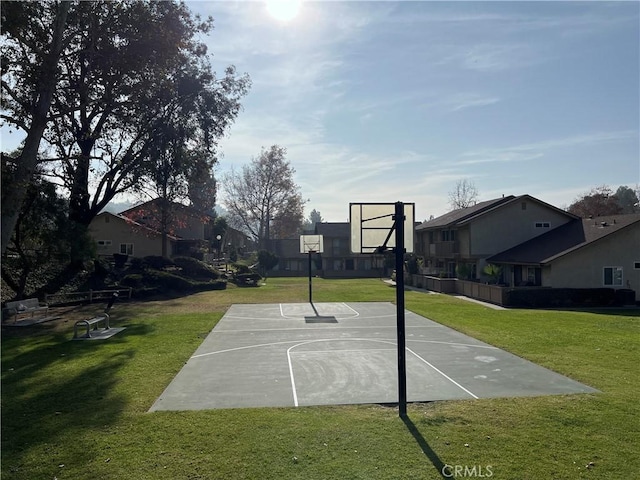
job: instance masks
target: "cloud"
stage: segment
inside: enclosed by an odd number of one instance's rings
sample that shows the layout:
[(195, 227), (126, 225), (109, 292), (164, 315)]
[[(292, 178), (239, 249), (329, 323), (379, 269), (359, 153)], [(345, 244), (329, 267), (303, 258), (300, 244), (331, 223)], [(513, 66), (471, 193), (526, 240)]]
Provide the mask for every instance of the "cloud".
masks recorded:
[(591, 134), (578, 135), (562, 138), (545, 140), (537, 142), (506, 147), (481, 149), (465, 152), (461, 155), (460, 165), (469, 165), (482, 163), (505, 162), (520, 162), (530, 160), (544, 156), (546, 151), (557, 149), (593, 146), (603, 143), (630, 140), (638, 138), (638, 132), (631, 130), (625, 130), (621, 131), (599, 132)]
[(513, 39), (506, 43), (482, 43), (470, 45), (460, 45), (452, 44), (439, 46), (439, 58), (435, 64), (441, 66), (448, 66), (452, 65), (465, 70), (470, 70), (488, 73), (493, 72), (501, 72), (509, 69), (529, 67), (547, 61), (548, 57), (540, 53), (536, 48), (529, 44), (517, 43)]
[(470, 108), (492, 105), (500, 102), (500, 98), (493, 96), (485, 96), (477, 94), (459, 94), (451, 97), (446, 101), (450, 106), (450, 111), (458, 111)]

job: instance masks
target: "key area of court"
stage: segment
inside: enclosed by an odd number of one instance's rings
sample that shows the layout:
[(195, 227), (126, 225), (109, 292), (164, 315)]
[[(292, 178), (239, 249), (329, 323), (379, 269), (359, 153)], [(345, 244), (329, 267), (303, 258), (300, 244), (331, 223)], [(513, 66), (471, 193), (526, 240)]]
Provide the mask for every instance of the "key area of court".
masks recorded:
[[(392, 303), (372, 302), (368, 303), (345, 303), (233, 304), (153, 405), (150, 411), (259, 407), (286, 407), (339, 404), (394, 403), (398, 401), (397, 329), (396, 308)], [(565, 394), (593, 393), (597, 390), (406, 310), (405, 314), (407, 395), (408, 402)]]

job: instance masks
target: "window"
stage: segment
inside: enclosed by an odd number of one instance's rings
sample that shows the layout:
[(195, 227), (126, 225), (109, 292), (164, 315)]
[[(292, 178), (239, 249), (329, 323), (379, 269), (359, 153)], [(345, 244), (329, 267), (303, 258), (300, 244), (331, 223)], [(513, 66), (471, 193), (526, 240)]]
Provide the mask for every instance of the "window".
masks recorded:
[(445, 230), (441, 231), (441, 240), (444, 241), (455, 241), (455, 230)]
[(535, 222), (535, 228), (550, 228), (550, 222)]
[(603, 271), (604, 281), (604, 286), (623, 286), (623, 267), (604, 267)]
[(541, 268), (537, 267), (526, 267), (526, 284), (533, 286), (541, 286)]
[(98, 247), (102, 249), (106, 249), (108, 247), (112, 245), (112, 241), (110, 240), (98, 240), (97, 243)]
[(133, 246), (132, 242), (127, 244), (123, 243), (121, 244), (120, 245), (120, 253), (126, 255), (133, 255)]
[(634, 262), (634, 269), (640, 269), (640, 262)]
[(527, 203), (525, 202), (521, 202), (521, 208), (522, 210), (526, 210), (527, 208)]

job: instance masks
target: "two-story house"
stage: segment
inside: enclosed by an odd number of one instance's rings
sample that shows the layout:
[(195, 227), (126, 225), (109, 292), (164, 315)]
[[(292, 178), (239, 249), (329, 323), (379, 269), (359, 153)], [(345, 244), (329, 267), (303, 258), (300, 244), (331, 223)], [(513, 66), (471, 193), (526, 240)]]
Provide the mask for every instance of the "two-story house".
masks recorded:
[(529, 195), (511, 196), (481, 202), (469, 207), (455, 210), (419, 225), (416, 229), (416, 253), (424, 259), (423, 273), (429, 275), (475, 279), (483, 277), (482, 273), (487, 258), (552, 230), (577, 218), (571, 214)]
[(142, 257), (152, 255), (180, 256), (185, 255), (206, 256), (207, 251), (212, 253), (207, 257), (216, 258), (221, 257), (228, 258), (232, 251), (244, 253), (253, 248), (253, 244), (244, 233), (229, 227), (220, 235), (214, 231), (214, 217), (189, 206), (169, 201), (167, 208), (163, 210), (161, 199), (154, 199), (126, 210), (117, 215), (109, 212), (103, 212), (96, 216), (90, 225), (90, 232), (97, 245), (97, 254), (105, 256), (117, 253), (133, 257)]
[[(162, 255), (162, 236), (159, 231), (137, 222), (127, 217), (107, 212), (102, 212), (95, 217), (90, 224), (89, 231), (96, 244), (98, 256), (111, 256), (115, 254), (120, 254), (132, 257), (157, 256)], [(177, 249), (178, 238), (172, 235), (167, 235), (166, 240), (169, 254), (173, 254)]]
[[(320, 254), (312, 253), (313, 274), (327, 278), (352, 278), (379, 277), (385, 275), (384, 256), (380, 254), (355, 254), (351, 252), (350, 243), (351, 230), (349, 222), (322, 222), (316, 224), (312, 234), (322, 235), (324, 251)], [(308, 254), (300, 253), (299, 237), (289, 239), (280, 239), (273, 241), (274, 252), (279, 258), (279, 264), (274, 270), (274, 275), (289, 276), (303, 276), (308, 274)]]

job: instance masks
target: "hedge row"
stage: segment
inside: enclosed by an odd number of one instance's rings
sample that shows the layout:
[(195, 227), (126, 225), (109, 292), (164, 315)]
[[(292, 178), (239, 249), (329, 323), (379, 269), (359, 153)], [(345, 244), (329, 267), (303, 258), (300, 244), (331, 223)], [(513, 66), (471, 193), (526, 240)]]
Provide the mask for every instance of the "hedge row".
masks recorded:
[[(634, 294), (632, 290), (615, 290), (611, 288), (594, 288), (586, 289), (564, 288), (534, 288), (530, 289), (518, 288), (520, 289), (507, 290), (504, 295), (504, 302), (505, 306), (531, 308), (543, 308), (556, 307), (560, 308), (577, 307), (596, 307), (622, 305), (629, 303), (628, 297), (634, 298)], [(630, 295), (625, 292), (632, 292)]]
[(203, 281), (191, 280), (187, 278), (167, 272), (149, 269), (142, 273), (128, 274), (119, 282), (123, 285), (133, 287), (136, 293), (145, 289), (157, 289), (161, 292), (166, 290), (186, 293), (210, 290), (222, 290), (226, 288), (226, 282), (222, 280)]

